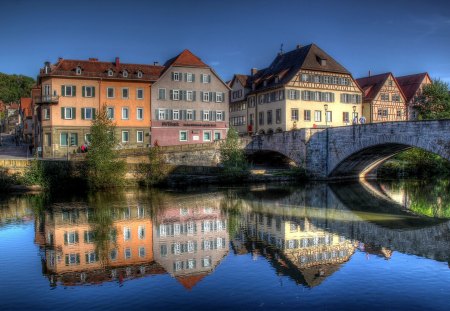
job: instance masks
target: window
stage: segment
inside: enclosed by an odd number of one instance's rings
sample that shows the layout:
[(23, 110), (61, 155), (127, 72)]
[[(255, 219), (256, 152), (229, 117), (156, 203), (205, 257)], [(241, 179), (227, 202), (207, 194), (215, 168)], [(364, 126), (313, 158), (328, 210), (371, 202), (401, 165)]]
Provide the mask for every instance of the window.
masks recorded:
[(115, 96), (115, 89), (112, 87), (108, 87), (107, 90), (107, 98), (114, 98)]
[(128, 73), (125, 69), (122, 73), (123, 78), (124, 77), (128, 77)]
[(110, 119), (114, 119), (114, 107), (107, 107), (107, 117)]
[(211, 76), (206, 74), (201, 74), (201, 82), (204, 83), (210, 83), (211, 81)]
[(166, 110), (164, 109), (159, 109), (158, 112), (158, 120), (165, 120), (166, 118)]
[(299, 91), (291, 89), (288, 92), (288, 96), (290, 100), (295, 100), (299, 99)]
[(164, 88), (159, 88), (158, 91), (158, 99), (161, 100), (166, 100), (166, 89)]
[(223, 121), (223, 112), (221, 111), (216, 111), (216, 121)]
[(111, 77), (112, 77), (114, 73), (113, 70), (109, 69), (108, 72), (108, 76)]
[(80, 254), (78, 253), (72, 253), (70, 254), (66, 254), (65, 257), (65, 264), (68, 265), (79, 265), (80, 263)]
[(129, 141), (129, 132), (127, 131), (122, 131), (122, 143), (128, 143)]
[(276, 123), (279, 124), (281, 123), (281, 109), (276, 109)]
[(68, 133), (66, 132), (62, 132), (60, 135), (60, 146), (68, 146)]
[(321, 122), (321, 111), (315, 111), (314, 114), (314, 121), (317, 122)]
[(326, 114), (325, 118), (326, 116), (326, 121), (328, 122), (332, 122), (332, 111), (326, 111), (325, 115)]
[(219, 132), (215, 131), (214, 134), (214, 140), (220, 140), (221, 138), (221, 132)]
[(139, 99), (143, 99), (144, 97), (144, 90), (142, 88), (138, 88), (136, 91), (136, 98)]
[(393, 94), (392, 97), (392, 101), (396, 102), (400, 102), (400, 95), (398, 94)]
[(391, 80), (388, 81), (388, 86), (392, 86), (393, 85), (393, 81)]
[(145, 239), (145, 226), (139, 226), (138, 229), (138, 236), (140, 240)]
[(203, 92), (203, 96), (202, 98), (203, 102), (209, 102), (210, 100), (209, 96), (209, 92)]
[(264, 112), (259, 112), (259, 125), (264, 125)]
[(179, 120), (179, 110), (173, 110), (172, 115), (173, 113), (173, 120)]
[(95, 109), (93, 108), (81, 108), (82, 112), (82, 119), (89, 120), (91, 120), (95, 118)]
[(272, 124), (272, 110), (268, 110), (270, 111), (267, 111), (267, 122), (268, 126), (270, 124)]
[(188, 141), (188, 136), (187, 131), (180, 131), (179, 134), (179, 141)]
[(210, 111), (207, 110), (203, 111), (203, 121), (209, 121), (209, 112)]
[(82, 97), (86, 97), (88, 98), (95, 97), (95, 87), (93, 86), (83, 86), (82, 89)]
[(122, 88), (122, 99), (128, 99), (129, 97), (129, 89), (127, 88)]
[(145, 257), (146, 254), (145, 247), (139, 247), (139, 257), (141, 257), (141, 258)]
[(71, 107), (62, 107), (61, 110), (62, 119), (75, 119), (75, 108)]
[(143, 74), (142, 71), (138, 71), (137, 73), (137, 77), (140, 78), (142, 78)]
[(190, 73), (186, 73), (186, 82), (194, 82), (194, 74)]
[(143, 143), (144, 132), (142, 131), (137, 131), (136, 133), (136, 137), (137, 143)]
[(126, 248), (124, 254), (125, 259), (130, 259), (131, 257), (131, 250), (130, 248)]
[(76, 87), (71, 85), (62, 85), (61, 94), (62, 96), (69, 97), (75, 97), (76, 95)]
[(74, 245), (72, 244), (77, 244), (79, 240), (78, 232), (76, 231), (70, 231), (68, 232), (64, 232), (64, 240), (65, 244)]
[(124, 237), (124, 241), (127, 241), (131, 239), (131, 231), (129, 227), (124, 227), (123, 231)]
[(186, 100), (188, 101), (192, 101), (194, 100), (193, 91), (186, 91)]
[(114, 249), (110, 251), (110, 258), (113, 262), (114, 261), (117, 259), (117, 249)]
[(180, 79), (181, 73), (177, 72), (172, 72), (172, 80), (175, 81), (180, 81)]
[(84, 137), (85, 142), (89, 144), (91, 141), (91, 135), (90, 133), (86, 133)]
[(180, 91), (178, 90), (172, 90), (172, 100), (180, 100)]
[(126, 107), (122, 107), (122, 119), (124, 120), (128, 120), (129, 118), (129, 109)]
[(76, 70), (76, 75), (81, 75), (82, 70), (81, 67), (77, 67)]
[(349, 112), (343, 112), (343, 121), (344, 123), (348, 123), (349, 121)]
[(211, 141), (211, 131), (204, 131), (203, 134), (203, 141)]
[(143, 120), (144, 116), (143, 117), (144, 109), (142, 108), (137, 108), (136, 112), (137, 114), (137, 120)]
[(217, 92), (216, 95), (216, 102), (223, 102), (224, 98), (224, 93), (221, 92)]
[(299, 119), (299, 114), (298, 116), (299, 110), (297, 109), (291, 109), (291, 120), (294, 121), (298, 121)]
[(378, 109), (378, 117), (380, 117), (384, 118), (388, 116), (388, 110), (386, 109)]
[(44, 108), (43, 111), (43, 119), (45, 120), (49, 120), (50, 118), (50, 108)]
[(311, 111), (309, 110), (305, 110), (304, 113), (304, 120), (307, 121), (311, 121)]
[(403, 112), (400, 108), (400, 110), (397, 110), (396, 113), (397, 118), (401, 118), (403, 116)]
[(93, 251), (89, 252), (85, 254), (86, 263), (94, 263), (98, 261), (97, 256), (95, 252)]
[(307, 74), (302, 74), (301, 77), (302, 82), (309, 82), (309, 75)]
[(194, 111), (192, 110), (187, 110), (186, 115), (186, 119), (189, 120), (194, 120)]
[(50, 147), (52, 144), (52, 138), (51, 133), (45, 133), (45, 139), (44, 141), (45, 145)]
[(160, 252), (162, 257), (166, 257), (168, 253), (167, 245), (163, 244), (161, 245), (160, 246)]
[(389, 101), (389, 94), (387, 93), (382, 93), (380, 96), (382, 101)]
[(255, 107), (255, 98), (256, 97), (252, 96), (248, 98), (249, 108)]

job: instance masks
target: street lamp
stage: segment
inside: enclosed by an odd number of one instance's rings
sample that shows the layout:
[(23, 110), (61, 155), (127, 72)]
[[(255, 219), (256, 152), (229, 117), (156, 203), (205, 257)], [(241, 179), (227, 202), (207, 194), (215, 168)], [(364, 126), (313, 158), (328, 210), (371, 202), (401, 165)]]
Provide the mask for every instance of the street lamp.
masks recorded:
[(354, 124), (358, 122), (355, 122), (356, 114), (356, 106), (354, 106), (352, 107), (353, 111), (352, 122)]
[(327, 128), (327, 118), (328, 104), (324, 104), (325, 116), (325, 124)]

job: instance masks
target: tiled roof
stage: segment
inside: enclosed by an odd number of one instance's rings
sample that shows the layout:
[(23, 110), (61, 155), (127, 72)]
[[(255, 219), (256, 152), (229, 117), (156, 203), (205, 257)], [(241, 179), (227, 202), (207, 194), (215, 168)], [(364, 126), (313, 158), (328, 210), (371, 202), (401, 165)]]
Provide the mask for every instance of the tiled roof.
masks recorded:
[(364, 92), (364, 102), (371, 102), (378, 94), (388, 78), (391, 77), (394, 82), (398, 88), (401, 96), (406, 100), (405, 96), (397, 80), (390, 71), (386, 73), (355, 79), (355, 81)]
[(186, 49), (180, 53), (180, 54), (173, 58), (167, 61), (164, 65), (165, 67), (176, 66), (201, 67), (208, 68), (210, 67), (199, 58), (190, 51)]
[[(274, 88), (287, 83), (302, 69), (307, 70), (329, 72), (333, 73), (350, 74), (347, 70), (329, 55), (321, 49), (316, 44), (310, 44), (285, 53), (279, 53), (270, 65), (269, 67), (260, 70), (247, 79), (247, 85), (255, 84), (255, 90), (261, 91), (259, 90)], [(278, 82), (275, 81), (278, 77)]]
[(428, 76), (428, 73), (423, 73), (415, 74), (404, 76), (398, 77), (396, 78), (406, 98), (406, 101), (409, 102), (414, 96), (420, 87), (426, 76)]
[(243, 87), (247, 87), (247, 81), (249, 80), (250, 76), (241, 74), (236, 74), (235, 76), (238, 81), (240, 82)]
[(369, 102), (373, 100), (377, 95), (385, 83), (386, 81), (392, 74), (388, 72), (389, 73), (385, 73), (366, 77), (356, 79), (355, 81), (364, 92), (364, 102)]
[(180, 276), (176, 278), (186, 289), (190, 290), (207, 275), (206, 273), (204, 274), (195, 275), (187, 276)]
[[(124, 79), (134, 79), (156, 81), (159, 77), (164, 68), (163, 66), (148, 65), (140, 64), (132, 64), (116, 62), (101, 62), (96, 59), (84, 60), (76, 60), (60, 59), (56, 64), (52, 65), (49, 75), (65, 75), (76, 76), (76, 68), (80, 67), (82, 71), (80, 77), (97, 77), (117, 79), (117, 78)], [(126, 70), (128, 73), (128, 77), (126, 78), (121, 75)], [(108, 70), (113, 70), (113, 76), (108, 76)], [(43, 68), (40, 71), (41, 76), (46, 75)], [(142, 78), (138, 78), (138, 71), (142, 72)]]

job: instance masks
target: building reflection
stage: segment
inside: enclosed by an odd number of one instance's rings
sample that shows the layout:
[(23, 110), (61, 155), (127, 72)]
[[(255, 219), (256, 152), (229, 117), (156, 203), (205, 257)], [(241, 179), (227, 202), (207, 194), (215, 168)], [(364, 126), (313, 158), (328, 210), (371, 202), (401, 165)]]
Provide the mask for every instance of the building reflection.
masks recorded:
[(329, 276), (338, 270), (343, 263), (347, 262), (356, 250), (357, 243), (341, 236), (316, 227), (308, 218), (297, 219), (290, 219), (283, 216), (250, 212), (244, 215), (240, 230), (232, 241), (232, 246), (235, 253), (240, 254), (251, 252), (256, 260), (258, 253), (264, 256), (272, 263), (279, 275), (288, 275), (298, 283), (310, 287), (318, 286)]
[(211, 273), (228, 252), (229, 246), (229, 242), (226, 218), (221, 213), (219, 208), (211, 204), (207, 204), (202, 207), (180, 205), (177, 207), (170, 207), (161, 212), (156, 219), (156, 223), (153, 234), (154, 238), (154, 253), (155, 259), (165, 270), (179, 281), (185, 288), (190, 290), (201, 280), (207, 275)]
[(122, 208), (90, 208), (84, 204), (55, 205), (50, 210), (44, 212), (36, 223), (36, 236), (35, 240), (41, 247), (41, 253), (44, 274), (48, 276), (52, 286), (56, 286), (57, 282), (63, 285), (75, 285), (89, 283), (98, 283), (116, 280), (120, 283), (125, 280), (155, 273), (164, 273), (163, 269), (154, 262), (152, 239), (152, 222), (149, 210), (141, 206), (129, 206)]

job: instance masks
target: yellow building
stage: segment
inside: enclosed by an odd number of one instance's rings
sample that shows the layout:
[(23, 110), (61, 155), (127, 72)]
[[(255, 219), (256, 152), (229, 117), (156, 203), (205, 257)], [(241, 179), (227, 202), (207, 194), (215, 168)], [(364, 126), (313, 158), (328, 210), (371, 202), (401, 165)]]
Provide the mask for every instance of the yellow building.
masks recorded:
[(408, 120), (417, 120), (418, 116), (418, 112), (414, 107), (415, 101), (422, 93), (423, 87), (428, 84), (432, 83), (430, 76), (426, 72), (424, 73), (414, 74), (405, 76), (395, 77), (402, 90), (406, 100), (408, 115)]
[(230, 83), (231, 90), (230, 101), (230, 126), (235, 126), (241, 134), (250, 133), (267, 134), (301, 128), (310, 128), (332, 126), (342, 126), (351, 124), (353, 118), (360, 115), (362, 111), (362, 91), (348, 71), (330, 56), (314, 44), (299, 46), (294, 50), (284, 53), (279, 53), (268, 68), (259, 70), (252, 68), (250, 76), (240, 75), (235, 75)]
[(405, 121), (408, 119), (407, 112), (406, 100), (401, 88), (392, 73), (385, 73), (356, 79), (356, 81), (360, 87), (364, 91), (363, 106), (363, 115), (368, 123), (384, 122), (389, 121)]

